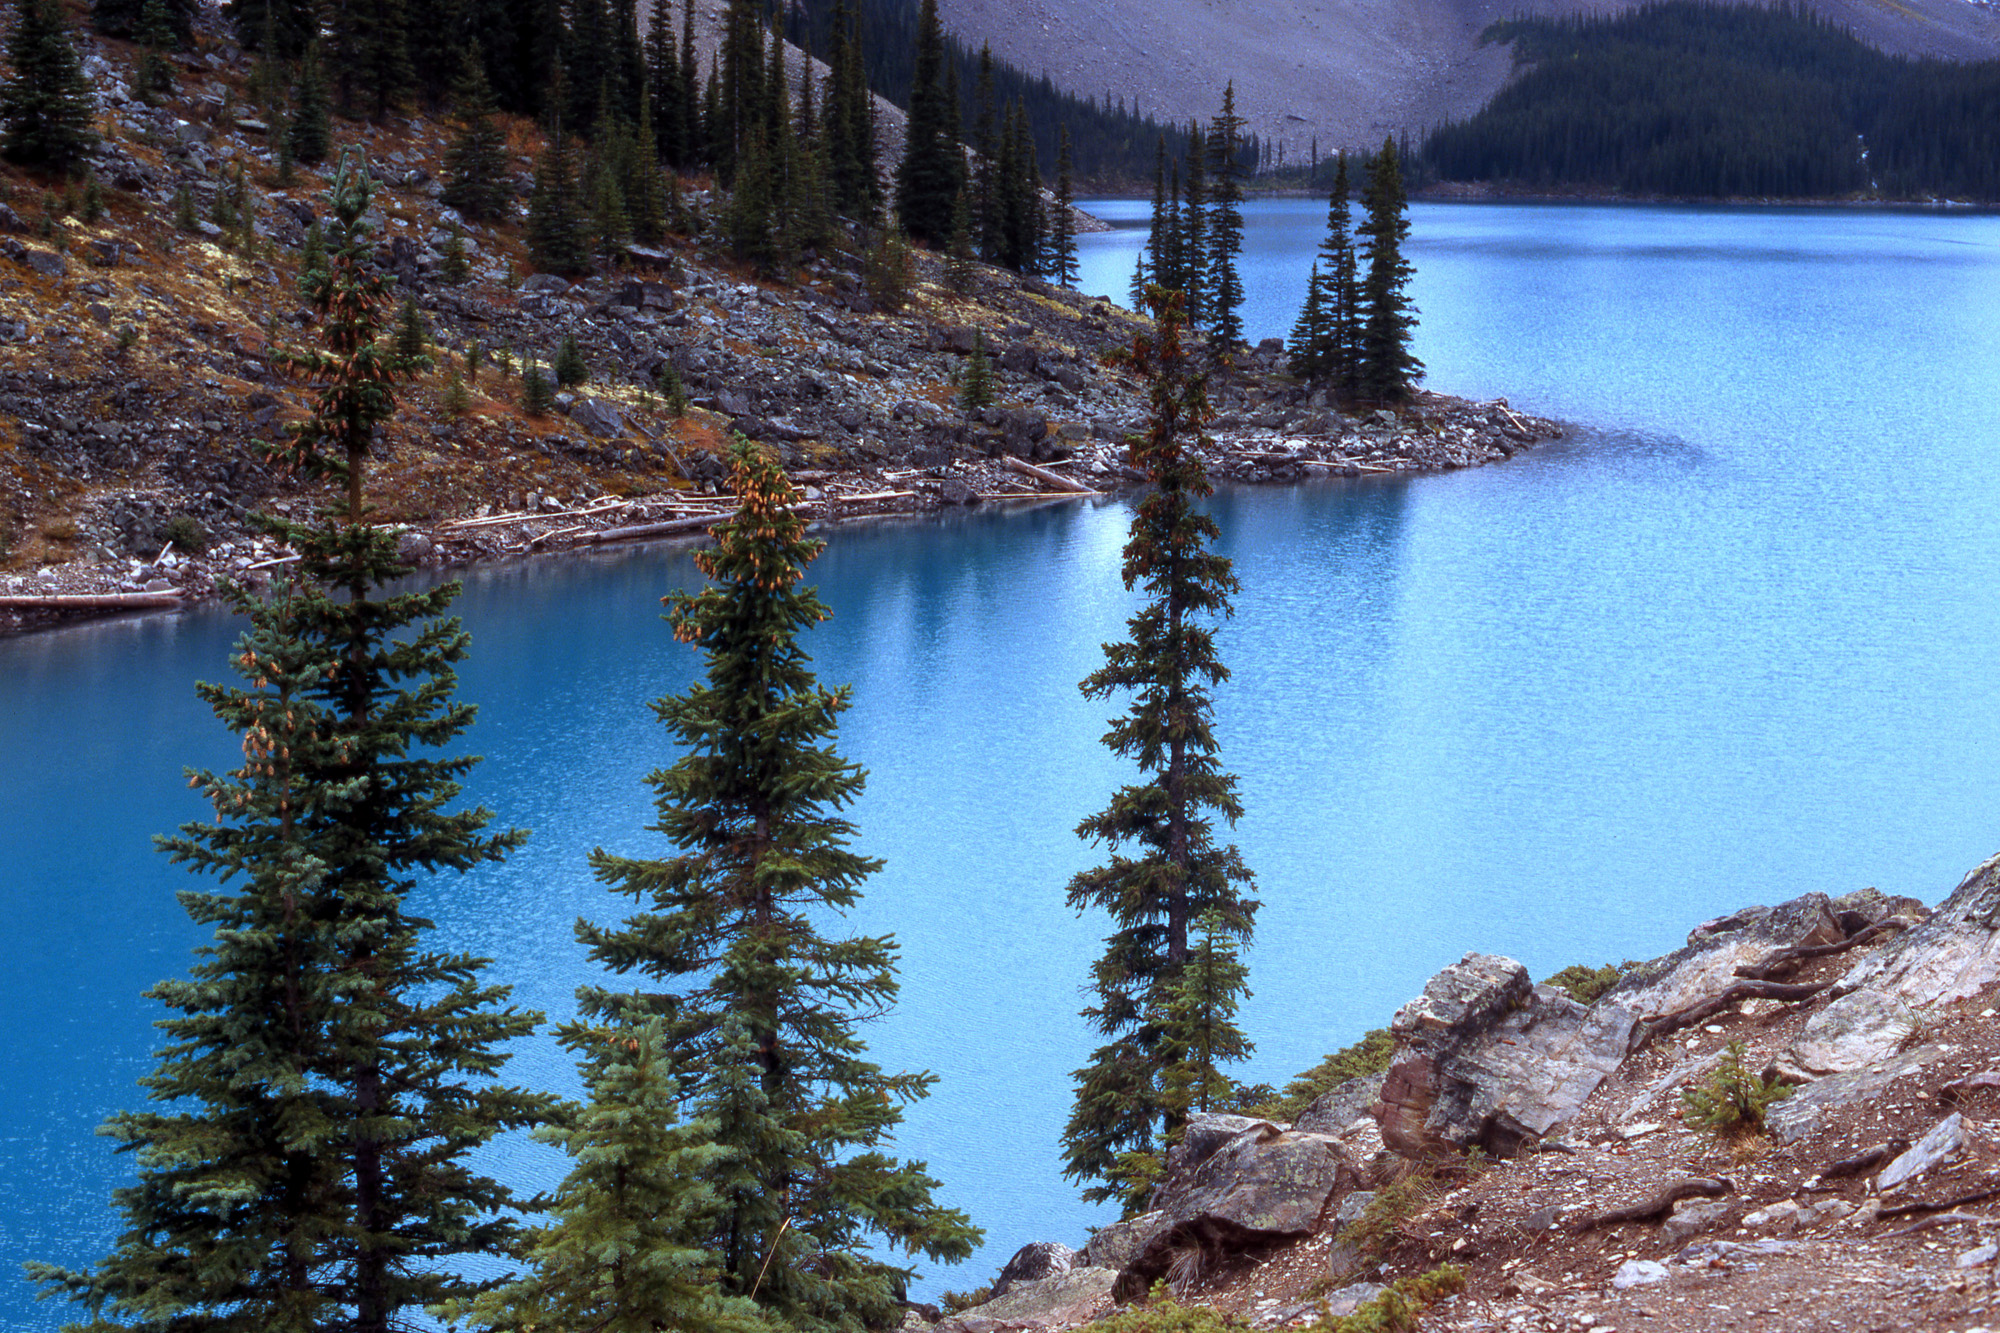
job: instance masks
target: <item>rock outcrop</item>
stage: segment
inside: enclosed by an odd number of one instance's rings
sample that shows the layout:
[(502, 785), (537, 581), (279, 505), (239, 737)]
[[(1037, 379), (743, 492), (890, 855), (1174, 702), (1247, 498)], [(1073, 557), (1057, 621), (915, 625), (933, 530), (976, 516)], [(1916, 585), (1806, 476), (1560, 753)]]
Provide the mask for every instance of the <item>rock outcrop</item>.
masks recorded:
[(1006, 1294), (947, 1318), (936, 1326), (937, 1333), (1003, 1333), (1007, 1330), (1068, 1328), (1087, 1323), (1105, 1311), (1112, 1302), (1112, 1289), (1119, 1275), (1111, 1269), (1074, 1266), (1043, 1280), (1017, 1283)]
[(1865, 988), (1919, 1007), (1971, 995), (2000, 978), (2000, 856), (1994, 856), (1972, 871), (1928, 918), (1852, 969), (1835, 986), (1836, 992), (1851, 993)]
[(991, 1297), (996, 1299), (1024, 1284), (1043, 1281), (1067, 1272), (1076, 1266), (1076, 1252), (1063, 1243), (1042, 1241), (1026, 1244), (1012, 1256), (992, 1285)]

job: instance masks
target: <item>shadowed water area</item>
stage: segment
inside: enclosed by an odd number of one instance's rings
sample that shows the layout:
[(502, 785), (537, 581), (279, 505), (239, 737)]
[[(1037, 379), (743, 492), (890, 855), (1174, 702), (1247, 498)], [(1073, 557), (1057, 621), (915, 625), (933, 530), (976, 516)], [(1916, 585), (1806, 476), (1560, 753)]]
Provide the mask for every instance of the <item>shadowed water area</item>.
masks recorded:
[[(1935, 900), (1993, 847), (2000, 796), (2000, 439), (1991, 402), (2000, 369), (2000, 219), (1915, 213), (1526, 206), (1416, 206), (1410, 248), (1432, 386), (1578, 422), (1572, 436), (1491, 468), (1432, 478), (1225, 491), (1213, 505), (1243, 588), (1219, 646), (1235, 677), (1217, 692), (1217, 734), (1247, 811), (1235, 832), (1263, 899), (1243, 1021), (1259, 1048), (1244, 1078), (1278, 1083), (1387, 1019), (1437, 969), (1472, 948), (1520, 957), (1535, 974), (1665, 952), (1697, 921), (1750, 902), (1874, 886)], [(902, 1002), (865, 1032), (879, 1060), (940, 1075), (898, 1138), (989, 1235), (968, 1267), (927, 1276), (918, 1291), (978, 1286), (1026, 1240), (1080, 1242), (1095, 1220), (1058, 1173), (1071, 1079), (1094, 1042), (1075, 1012), (1105, 926), (1062, 905), (1067, 879), (1096, 858), (1072, 831), (1127, 775), (1098, 743), (1108, 711), (1075, 691), (1135, 606), (1116, 580), (1129, 509), (1123, 500), (838, 531), (811, 574), (836, 617), (809, 637), (822, 680), (854, 686), (839, 746), (872, 772), (855, 817), (862, 851), (887, 861), (849, 926), (901, 940)], [(0, 641), (0, 882), (13, 949), (0, 989), (10, 1024), (0, 1091), (0, 1260), (95, 1261), (116, 1234), (108, 1196), (130, 1173), (92, 1126), (139, 1099), (159, 1013), (139, 992), (186, 967), (198, 936), (172, 897), (187, 881), (148, 840), (202, 812), (180, 769), (230, 766), (237, 750), (190, 688), (222, 676), (238, 623), (203, 609)], [(645, 700), (684, 687), (700, 666), (658, 620), (660, 594), (695, 578), (684, 554), (650, 549), (473, 571), (459, 608), (475, 638), (460, 692), (480, 707), (470, 796), (535, 836), (507, 865), (425, 886), (422, 901), (451, 944), (489, 955), (520, 1001), (566, 1018), (587, 970), (571, 924), (623, 914), (584, 867), (589, 848), (661, 855), (643, 775), (673, 758)], [(1325, 209), (1288, 200), (1250, 208), (1245, 261), (1252, 337), (1287, 332)], [(1088, 237), (1082, 288), (1123, 296), (1136, 232)], [(512, 1077), (568, 1090), (574, 1075), (552, 1040), (523, 1044)], [(494, 1164), (524, 1190), (553, 1184), (561, 1160), (517, 1141)], [(0, 1327), (53, 1329), (63, 1312), (0, 1280)]]

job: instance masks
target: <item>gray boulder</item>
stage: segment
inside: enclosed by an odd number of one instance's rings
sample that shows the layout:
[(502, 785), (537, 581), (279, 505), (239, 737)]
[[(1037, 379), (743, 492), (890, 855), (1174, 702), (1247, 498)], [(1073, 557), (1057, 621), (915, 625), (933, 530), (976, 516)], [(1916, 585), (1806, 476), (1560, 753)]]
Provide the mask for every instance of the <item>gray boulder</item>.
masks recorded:
[(1372, 1107), (1380, 1098), (1386, 1075), (1377, 1074), (1345, 1081), (1314, 1100), (1298, 1117), (1293, 1127), (1297, 1131), (1340, 1136), (1358, 1120), (1370, 1116)]
[(571, 284), (559, 275), (538, 273), (528, 277), (521, 283), (520, 292), (530, 295), (562, 295), (570, 290)]
[(604, 400), (586, 397), (578, 399), (569, 409), (569, 416), (579, 427), (600, 438), (616, 438), (624, 433), (624, 423), (621, 414), (616, 407)]
[(1056, 1242), (1031, 1242), (1015, 1252), (992, 1285), (991, 1296), (996, 1299), (1021, 1284), (1040, 1281), (1070, 1271), (1075, 1265), (1076, 1252), (1066, 1245)]
[(1909, 1036), (1917, 1021), (1912, 1010), (1898, 999), (1871, 989), (1844, 995), (1813, 1016), (1795, 1040), (1776, 1058), (1776, 1071), (1790, 1082), (1805, 1082), (1829, 1074), (1865, 1068), (1896, 1053)]
[(1192, 1186), (1198, 1169), (1239, 1134), (1262, 1127), (1275, 1133), (1278, 1127), (1257, 1118), (1219, 1113), (1202, 1113), (1191, 1116), (1184, 1126), (1181, 1141), (1169, 1149), (1162, 1167), (1161, 1176), (1149, 1201), (1150, 1209), (1173, 1212), (1176, 1203)]
[(1817, 1129), (1828, 1109), (1877, 1099), (1896, 1082), (1918, 1072), (1945, 1054), (1939, 1046), (1929, 1045), (1899, 1054), (1864, 1068), (1831, 1075), (1808, 1084), (1766, 1109), (1765, 1128), (1780, 1144), (1795, 1143)]
[(1089, 1322), (1112, 1304), (1112, 1289), (1119, 1275), (1109, 1268), (1073, 1268), (1042, 1280), (1018, 1283), (1004, 1295), (953, 1316), (936, 1325), (937, 1333), (1001, 1333), (1005, 1330), (1072, 1327)]
[(1203, 1264), (1216, 1257), (1251, 1252), (1316, 1229), (1340, 1195), (1350, 1190), (1359, 1176), (1329, 1136), (1282, 1131), (1267, 1122), (1255, 1122), (1205, 1157), (1183, 1186), (1160, 1202), (1172, 1224), (1153, 1235), (1132, 1257), (1121, 1275), (1118, 1290), (1122, 1299), (1142, 1293), (1190, 1254)]
[(1895, 997), (1917, 1008), (1969, 996), (2000, 979), (2000, 856), (1993, 857), (1972, 871), (1927, 920), (1898, 936), (1878, 952), (1856, 964), (1834, 988), (1839, 995), (1869, 988)]
[(1962, 1116), (1955, 1112), (1936, 1126), (1919, 1142), (1900, 1155), (1881, 1172), (1876, 1181), (1877, 1193), (1885, 1194), (1940, 1165), (1957, 1159), (1968, 1147), (1968, 1139)]
[(1569, 1119), (1624, 1058), (1635, 1017), (1627, 1011), (1585, 1008), (1554, 987), (1531, 985), (1526, 969), (1515, 960), (1473, 953), (1431, 979), (1422, 995), (1398, 1012), (1390, 1027), (1398, 1045), (1382, 1087), (1379, 1116), (1384, 1143), (1398, 1154), (1417, 1156), (1476, 1145), (1503, 1157)]
[(1684, 1245), (1695, 1236), (1722, 1226), (1727, 1222), (1732, 1212), (1732, 1206), (1725, 1202), (1709, 1200), (1682, 1200), (1675, 1205), (1673, 1211), (1661, 1224), (1660, 1230), (1664, 1239), (1676, 1246)]
[(1077, 1266), (1123, 1270), (1156, 1237), (1174, 1224), (1166, 1212), (1154, 1210), (1100, 1228), (1094, 1232), (1079, 1256)]

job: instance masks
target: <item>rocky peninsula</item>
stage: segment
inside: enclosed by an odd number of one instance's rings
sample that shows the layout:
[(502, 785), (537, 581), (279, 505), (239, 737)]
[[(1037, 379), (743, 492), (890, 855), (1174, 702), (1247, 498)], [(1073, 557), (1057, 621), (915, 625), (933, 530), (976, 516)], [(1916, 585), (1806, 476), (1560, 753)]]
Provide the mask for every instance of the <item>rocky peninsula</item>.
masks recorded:
[[(733, 431), (776, 447), (809, 503), (828, 521), (1107, 493), (1138, 484), (1121, 442), (1144, 416), (1137, 379), (1104, 358), (1130, 344), (1143, 321), (1111, 301), (982, 265), (965, 291), (950, 289), (939, 257), (918, 251), (899, 300), (871, 290), (859, 252), (810, 254), (791, 284), (755, 280), (715, 240), (720, 197), (692, 181), (688, 230), (658, 249), (634, 247), (582, 283), (530, 272), (519, 228), (472, 224), (439, 202), (448, 128), (432, 120), (393, 118), (342, 127), (376, 174), (378, 264), (418, 307), (441, 364), (407, 389), (372, 466), (377, 521), (404, 530), (407, 557), (432, 564), (550, 553), (611, 541), (694, 535), (730, 508), (721, 453)], [(307, 388), (281, 371), (279, 352), (312, 344), (312, 317), (296, 290), (299, 251), (324, 198), (329, 168), (280, 184), (268, 126), (242, 113), (253, 63), (212, 15), (194, 51), (179, 54), (179, 93), (146, 105), (128, 89), (135, 53), (122, 43), (84, 36), (105, 139), (91, 167), (104, 189), (104, 213), (89, 221), (9, 172), (0, 234), (0, 632), (211, 596), (221, 578), (257, 582), (289, 555), (248, 520), (258, 510), (304, 516), (320, 498), (267, 460), (288, 424), (304, 417)], [(1507, 407), (1422, 392), (1406, 409), (1347, 416), (1288, 375), (1276, 339), (1238, 353), (1214, 375), (1211, 471), (1221, 482), (1288, 483), (1319, 477), (1381, 478), (1497, 462), (1561, 429)], [(530, 359), (547, 367), (564, 337), (575, 338), (591, 375), (539, 416), (523, 408), (520, 373)], [(200, 220), (240, 166), (252, 183), (254, 245), (174, 214), (183, 197)], [(992, 405), (968, 412), (960, 390), (974, 354), (990, 359)], [(515, 191), (526, 197), (534, 128), (515, 125)], [(445, 281), (445, 250), (461, 233), (470, 268), (463, 282)], [(674, 412), (662, 387), (670, 368), (689, 402)], [(449, 368), (457, 369), (466, 397), (453, 402)]]

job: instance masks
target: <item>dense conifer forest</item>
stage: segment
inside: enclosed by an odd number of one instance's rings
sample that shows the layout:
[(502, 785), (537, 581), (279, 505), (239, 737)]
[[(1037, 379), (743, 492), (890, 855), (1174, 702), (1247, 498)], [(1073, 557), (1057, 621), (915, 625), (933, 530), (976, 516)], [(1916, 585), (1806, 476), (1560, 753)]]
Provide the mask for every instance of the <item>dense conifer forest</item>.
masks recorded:
[(2000, 61), (1966, 64), (1886, 56), (1803, 8), (1708, 4), (1676, 0), (1611, 18), (1509, 20), (1487, 29), (1488, 40), (1513, 42), (1519, 77), (1475, 117), (1434, 131), (1420, 150), (1424, 172), (1447, 180), (1499, 182), (1532, 189), (1611, 190), (1648, 195), (1785, 198), (2000, 199)]

